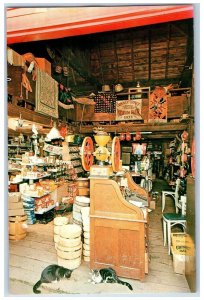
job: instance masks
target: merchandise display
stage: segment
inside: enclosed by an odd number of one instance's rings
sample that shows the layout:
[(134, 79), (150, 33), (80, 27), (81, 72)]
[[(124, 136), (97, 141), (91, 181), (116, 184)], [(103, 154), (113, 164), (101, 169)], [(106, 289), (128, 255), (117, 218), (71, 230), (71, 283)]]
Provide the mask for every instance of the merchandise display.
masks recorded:
[[(199, 240), (195, 232), (200, 229), (196, 206), (200, 205), (195, 193), (198, 134), (195, 130), (196, 117), (195, 108), (199, 100), (194, 81), (199, 77), (194, 66), (194, 30), (199, 31), (193, 5), (118, 5), (113, 6), (39, 7), (5, 7), (7, 51), (7, 88), (6, 92), (8, 121), (7, 132), (7, 166), (6, 175), (8, 179), (7, 216), (9, 250), (8, 255), (9, 295), (31, 293), (43, 282), (41, 293), (69, 295), (75, 294), (94, 295), (165, 294), (189, 295), (198, 291), (198, 272), (197, 268)], [(71, 269), (70, 276), (66, 277), (65, 269)], [(48, 264), (53, 272), (46, 273)], [(102, 278), (93, 278), (97, 274)]]

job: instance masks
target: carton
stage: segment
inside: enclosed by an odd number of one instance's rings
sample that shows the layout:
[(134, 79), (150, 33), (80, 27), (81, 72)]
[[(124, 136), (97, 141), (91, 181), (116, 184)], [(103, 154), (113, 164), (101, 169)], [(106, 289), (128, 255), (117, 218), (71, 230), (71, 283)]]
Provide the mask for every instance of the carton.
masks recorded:
[(24, 209), (22, 208), (18, 209), (9, 209), (8, 212), (8, 216), (20, 216), (25, 215)]
[(185, 273), (185, 255), (181, 254), (175, 253), (173, 247), (171, 247), (171, 251), (173, 256), (173, 268), (175, 273), (182, 274), (184, 275)]
[(8, 205), (8, 209), (19, 209), (23, 208), (23, 203), (21, 202), (9, 202)]
[(12, 193), (8, 193), (8, 201), (11, 202), (19, 202), (21, 199), (21, 193), (19, 192), (10, 192)]

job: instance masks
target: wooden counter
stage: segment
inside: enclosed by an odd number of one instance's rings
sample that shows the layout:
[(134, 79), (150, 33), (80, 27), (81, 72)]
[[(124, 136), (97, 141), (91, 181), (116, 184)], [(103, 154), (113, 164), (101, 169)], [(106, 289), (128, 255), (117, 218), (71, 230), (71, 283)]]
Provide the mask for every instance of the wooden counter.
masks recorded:
[[(91, 227), (90, 238), (90, 269), (98, 269), (106, 267), (111, 267), (116, 270), (117, 275), (123, 277), (143, 280), (148, 270), (148, 219), (147, 208), (142, 209), (130, 203), (123, 198), (120, 188), (116, 181), (109, 179), (98, 179), (90, 178), (90, 223)], [(128, 174), (128, 186), (138, 194), (142, 191), (143, 197), (147, 197), (147, 192), (143, 189), (135, 184)]]

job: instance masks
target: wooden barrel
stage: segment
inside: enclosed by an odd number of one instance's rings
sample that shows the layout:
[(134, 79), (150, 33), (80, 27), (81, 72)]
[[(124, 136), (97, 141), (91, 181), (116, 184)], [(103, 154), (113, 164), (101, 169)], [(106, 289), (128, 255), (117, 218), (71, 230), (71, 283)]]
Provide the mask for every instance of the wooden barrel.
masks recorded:
[(89, 187), (90, 183), (88, 178), (78, 178), (77, 181), (77, 195), (80, 196), (89, 196), (90, 194), (90, 189)]

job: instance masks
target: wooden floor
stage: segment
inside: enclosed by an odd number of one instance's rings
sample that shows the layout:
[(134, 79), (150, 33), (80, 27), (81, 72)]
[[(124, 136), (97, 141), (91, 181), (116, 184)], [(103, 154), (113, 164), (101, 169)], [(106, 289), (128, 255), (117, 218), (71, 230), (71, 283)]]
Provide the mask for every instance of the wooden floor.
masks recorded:
[[(149, 273), (145, 278), (144, 283), (138, 280), (126, 279), (133, 287), (133, 291), (131, 291), (125, 286), (117, 284), (101, 284), (93, 285), (87, 281), (90, 279), (89, 268), (89, 264), (83, 261), (81, 266), (72, 273), (71, 279), (67, 280), (64, 279), (58, 283), (44, 284), (41, 289), (43, 294), (82, 294), (80, 295), (93, 294), (99, 295), (106, 294), (112, 295), (116, 294), (133, 295), (140, 294), (148, 296), (153, 296), (157, 295), (164, 296), (178, 295), (179, 296), (191, 293), (184, 275), (175, 274), (173, 270), (172, 257), (167, 254), (167, 247), (163, 247), (161, 212), (161, 199), (157, 200), (156, 209), (150, 212), (149, 241), (150, 256)], [(37, 224), (29, 226), (28, 233), (25, 239), (17, 242), (15, 241), (9, 241), (9, 278), (10, 285), (8, 293), (10, 295), (20, 294), (25, 295), (32, 294), (32, 286), (40, 277), (41, 271), (49, 264), (57, 263), (57, 257), (53, 239), (53, 222), (46, 224)], [(172, 210), (173, 206), (169, 199), (167, 209)]]

